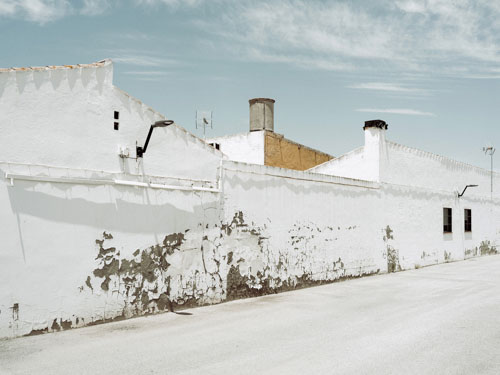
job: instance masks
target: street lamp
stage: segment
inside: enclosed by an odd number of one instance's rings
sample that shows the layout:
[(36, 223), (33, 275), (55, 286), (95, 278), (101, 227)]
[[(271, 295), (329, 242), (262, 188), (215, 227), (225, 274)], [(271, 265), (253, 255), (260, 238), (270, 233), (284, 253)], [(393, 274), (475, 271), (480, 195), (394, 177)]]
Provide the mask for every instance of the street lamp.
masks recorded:
[(490, 147), (483, 147), (483, 151), (485, 154), (486, 155), (490, 155), (491, 161), (491, 200), (493, 197), (493, 156), (496, 150), (493, 146), (488, 146)]
[(461, 194), (458, 194), (458, 196), (459, 198), (463, 196), (468, 187), (476, 187), (479, 185), (475, 185), (476, 184), (472, 185), (466, 185), (464, 189)]
[(136, 157), (139, 158), (144, 156), (142, 155), (146, 152), (152, 133), (154, 128), (161, 127), (166, 127), (173, 124), (175, 122), (171, 120), (160, 120), (162, 121), (157, 121), (153, 124), (151, 126), (145, 142), (144, 146), (136, 146)]

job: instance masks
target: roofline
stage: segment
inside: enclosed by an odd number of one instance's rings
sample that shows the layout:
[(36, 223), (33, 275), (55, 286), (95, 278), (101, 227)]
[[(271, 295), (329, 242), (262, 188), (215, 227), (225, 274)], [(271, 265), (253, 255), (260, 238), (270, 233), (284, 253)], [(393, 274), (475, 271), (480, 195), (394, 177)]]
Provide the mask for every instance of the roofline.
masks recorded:
[(102, 67), (112, 64), (112, 60), (108, 58), (103, 60), (96, 62), (88, 64), (64, 65), (59, 66), (51, 65), (40, 67), (18, 67), (4, 68), (0, 68), (0, 73), (10, 72), (25, 71), (38, 71), (57, 70), (61, 69), (62, 70), (81, 68)]
[[(404, 145), (391, 141), (387, 140), (386, 143), (397, 147), (411, 151), (422, 153), (428, 156), (451, 162), (470, 168), (479, 170), (488, 174), (492, 174), (490, 170), (474, 165), (470, 164), (450, 158), (451, 157), (443, 156), (438, 154), (423, 150), (409, 146)], [(493, 170), (493, 174), (500, 178), (500, 173)]]
[(211, 137), (206, 139), (207, 142), (213, 142), (219, 140), (228, 139), (230, 138), (252, 134), (264, 133), (264, 135), (271, 134), (275, 135), (279, 138), (282, 138), (287, 141), (302, 148), (310, 150), (319, 154), (322, 154), (332, 158), (330, 161), (337, 158), (335, 156), (302, 144), (287, 138), (283, 135), (269, 130), (263, 129), (259, 130), (235, 134), (216, 137)]
[(353, 154), (358, 153), (364, 149), (364, 146), (360, 146), (338, 157), (334, 157), (333, 159), (329, 160), (308, 169), (306, 170), (309, 171), (314, 172), (314, 170), (319, 168), (329, 163), (338, 162), (342, 161), (345, 158), (352, 155)]

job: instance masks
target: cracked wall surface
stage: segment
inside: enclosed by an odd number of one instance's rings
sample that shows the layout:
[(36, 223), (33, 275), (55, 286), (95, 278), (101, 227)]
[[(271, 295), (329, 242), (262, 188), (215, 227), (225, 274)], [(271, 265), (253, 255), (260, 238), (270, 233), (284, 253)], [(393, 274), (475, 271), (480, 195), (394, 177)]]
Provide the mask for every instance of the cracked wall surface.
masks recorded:
[[(221, 192), (161, 190), (119, 186), (93, 186), (17, 181), (13, 187), (4, 182), (0, 183), (0, 204), (12, 209), (0, 212), (4, 244), (0, 266), (0, 281), (5, 287), (0, 290), (0, 337), (8, 337), (58, 331), (116, 320), (302, 288), (354, 277), (410, 269), (473, 256), (496, 254), (498, 248), (493, 233), (499, 233), (498, 222), (489, 218), (490, 206), (486, 200), (471, 199), (459, 201), (449, 194), (398, 186), (385, 185), (273, 168), (228, 162), (223, 165)], [(453, 207), (454, 212), (460, 212), (465, 205), (473, 210), (473, 231), (464, 238), (457, 229), (451, 236), (442, 234), (442, 205)], [(457, 214), (453, 228), (460, 228), (461, 219)], [(492, 213), (500, 218), (498, 209)]]

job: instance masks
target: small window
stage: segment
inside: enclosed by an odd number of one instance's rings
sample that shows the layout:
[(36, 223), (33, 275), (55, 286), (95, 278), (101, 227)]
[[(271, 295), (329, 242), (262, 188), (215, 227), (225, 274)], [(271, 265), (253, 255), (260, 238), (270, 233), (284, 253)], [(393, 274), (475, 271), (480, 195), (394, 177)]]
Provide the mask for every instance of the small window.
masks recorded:
[(450, 208), (443, 208), (443, 232), (446, 233), (451, 233), (452, 231), (452, 209)]
[(114, 111), (114, 118), (115, 120), (119, 120), (119, 112), (118, 111)]
[(472, 213), (471, 209), (465, 209), (464, 212), (464, 228), (465, 232), (471, 232), (472, 230)]
[(210, 143), (211, 146), (218, 150), (220, 150), (220, 144), (218, 143)]
[(114, 122), (114, 130), (119, 130), (119, 123), (118, 122)]

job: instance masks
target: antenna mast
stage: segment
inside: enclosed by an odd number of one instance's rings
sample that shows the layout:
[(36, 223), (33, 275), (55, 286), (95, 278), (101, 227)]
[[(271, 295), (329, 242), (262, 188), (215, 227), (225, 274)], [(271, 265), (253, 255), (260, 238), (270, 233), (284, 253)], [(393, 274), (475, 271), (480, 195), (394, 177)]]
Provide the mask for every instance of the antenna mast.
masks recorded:
[(213, 129), (212, 121), (212, 117), (213, 115), (212, 111), (206, 111), (197, 110), (196, 113), (196, 129), (203, 128), (203, 138), (205, 141), (206, 137), (206, 129), (208, 128)]

